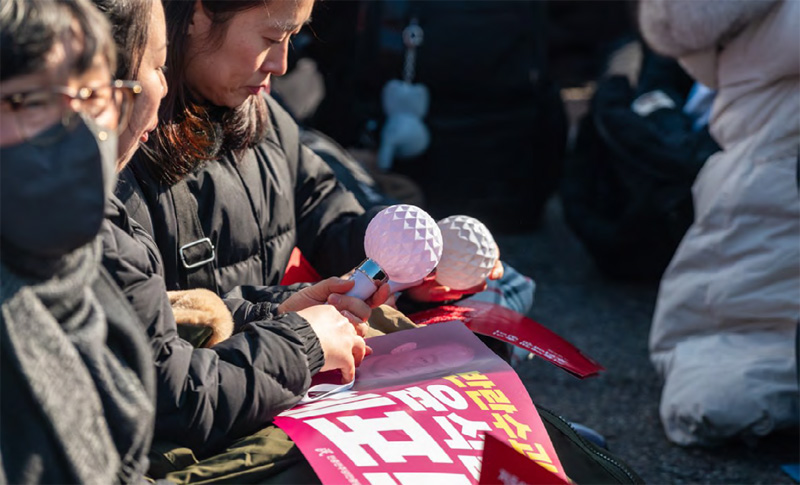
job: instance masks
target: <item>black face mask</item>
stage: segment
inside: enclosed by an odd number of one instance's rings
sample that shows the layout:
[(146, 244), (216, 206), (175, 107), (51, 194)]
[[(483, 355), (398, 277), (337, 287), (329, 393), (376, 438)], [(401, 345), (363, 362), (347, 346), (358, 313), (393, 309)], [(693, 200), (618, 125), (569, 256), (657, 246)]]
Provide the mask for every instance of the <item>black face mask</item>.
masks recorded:
[(116, 178), (117, 136), (114, 132), (99, 129), (93, 121), (81, 116), (73, 130), (59, 135), (65, 128), (58, 123), (32, 139), (13, 146), (0, 148), (0, 237), (4, 244), (13, 245), (14, 249), (32, 255), (52, 258), (65, 255), (93, 240), (97, 234), (103, 219), (106, 197), (111, 194)]

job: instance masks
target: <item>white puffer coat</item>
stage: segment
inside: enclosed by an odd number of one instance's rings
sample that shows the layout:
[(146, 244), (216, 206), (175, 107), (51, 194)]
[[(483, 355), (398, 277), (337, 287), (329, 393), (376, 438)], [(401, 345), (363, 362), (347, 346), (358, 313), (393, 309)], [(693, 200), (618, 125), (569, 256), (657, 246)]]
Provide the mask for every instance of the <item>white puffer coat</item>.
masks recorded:
[(695, 221), (684, 238), (662, 280), (650, 336), (651, 360), (665, 379), (660, 410), (667, 437), (676, 443), (710, 445), (735, 436), (747, 438), (764, 435), (778, 428), (799, 425), (796, 333), (800, 319), (800, 198), (798, 194), (798, 155), (800, 151), (800, 0), (642, 0), (639, 19), (644, 37), (655, 50), (677, 58), (696, 79), (717, 90), (709, 130), (723, 149), (708, 160), (694, 183)]

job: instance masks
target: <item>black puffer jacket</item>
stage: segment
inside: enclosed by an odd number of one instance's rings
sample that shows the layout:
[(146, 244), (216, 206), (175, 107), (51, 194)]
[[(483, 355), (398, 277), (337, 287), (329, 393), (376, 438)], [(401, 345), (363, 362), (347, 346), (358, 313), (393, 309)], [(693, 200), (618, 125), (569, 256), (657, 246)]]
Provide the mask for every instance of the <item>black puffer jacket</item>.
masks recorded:
[(201, 456), (213, 453), (234, 439), (250, 434), (264, 426), (278, 413), (293, 405), (308, 388), (311, 377), (323, 366), (323, 353), (316, 335), (307, 322), (296, 314), (290, 313), (269, 320), (238, 322), (238, 331), (228, 339), (210, 349), (197, 349), (179, 337), (161, 273), (161, 260), (155, 244), (142, 227), (129, 218), (121, 202), (112, 197), (101, 232), (103, 240), (103, 264), (112, 275), (146, 327), (155, 358), (157, 373), (157, 395), (156, 438), (170, 441), (189, 447)]
[[(367, 224), (379, 208), (365, 212), (352, 195), (337, 180), (327, 164), (300, 142), (296, 123), (272, 98), (267, 97), (271, 126), (267, 139), (238, 155), (227, 152), (216, 161), (206, 163), (185, 178), (191, 196), (196, 200), (203, 234), (211, 240), (216, 250), (214, 270), (217, 285), (201, 285), (223, 294), (239, 285), (279, 285), (293, 248), (297, 246), (320, 274), (327, 276), (344, 274), (364, 259), (363, 238)], [(134, 160), (121, 178), (117, 193), (135, 219), (153, 235), (164, 258), (166, 287), (171, 290), (186, 288), (185, 271), (179, 256), (179, 229), (174, 190), (150, 176), (143, 160)]]

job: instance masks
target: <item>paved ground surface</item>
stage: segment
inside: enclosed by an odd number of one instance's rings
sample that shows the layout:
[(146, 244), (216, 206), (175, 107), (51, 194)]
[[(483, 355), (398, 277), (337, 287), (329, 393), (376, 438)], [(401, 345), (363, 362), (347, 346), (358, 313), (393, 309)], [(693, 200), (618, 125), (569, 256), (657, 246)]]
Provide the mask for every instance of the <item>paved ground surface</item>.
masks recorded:
[[(795, 483), (779, 469), (780, 464), (800, 462), (800, 446), (797, 435), (777, 437), (750, 448), (742, 444), (713, 450), (681, 448), (670, 444), (663, 435), (658, 416), (658, 404), (661, 385), (648, 359), (647, 348), (648, 329), (656, 295), (657, 286), (627, 285), (610, 282), (598, 273), (589, 257), (564, 223), (558, 202), (554, 200), (548, 208), (542, 227), (534, 233), (509, 236), (496, 235), (504, 260), (537, 281), (536, 302), (529, 315), (564, 337), (606, 367), (607, 371), (598, 377), (582, 381), (541, 360), (531, 360), (522, 364), (518, 372), (536, 402), (569, 419), (594, 428), (607, 438), (610, 449), (634, 468), (648, 484), (790, 484)], [(298, 113), (310, 108), (306, 104), (315, 96), (322, 96), (321, 85), (304, 67), (297, 76), (274, 80), (275, 89), (282, 84), (284, 98)], [(566, 94), (566, 108), (573, 127), (586, 110), (590, 87)]]
[(558, 202), (554, 200), (548, 208), (542, 228), (533, 233), (518, 235), (497, 235), (503, 259), (537, 281), (536, 303), (529, 316), (563, 336), (606, 367), (607, 371), (598, 377), (582, 381), (542, 360), (535, 359), (523, 363), (518, 370), (534, 401), (572, 420), (590, 426), (605, 435), (612, 451), (631, 465), (648, 484), (710, 483), (715, 484), (790, 484), (794, 482), (779, 469), (780, 464), (800, 461), (797, 436), (780, 436), (750, 448), (743, 444), (712, 450), (683, 448), (670, 444), (664, 437), (658, 417), (660, 382), (648, 360), (647, 347), (648, 328), (656, 296), (656, 286), (628, 285), (610, 282), (598, 273), (589, 257), (564, 223)]

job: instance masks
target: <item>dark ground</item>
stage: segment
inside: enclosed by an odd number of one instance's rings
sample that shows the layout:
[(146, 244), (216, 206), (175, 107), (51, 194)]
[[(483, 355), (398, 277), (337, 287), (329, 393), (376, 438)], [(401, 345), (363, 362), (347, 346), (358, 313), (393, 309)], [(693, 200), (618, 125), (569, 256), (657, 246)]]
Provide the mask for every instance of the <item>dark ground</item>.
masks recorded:
[[(571, 420), (593, 428), (605, 436), (611, 451), (626, 462), (649, 484), (793, 484), (793, 480), (780, 469), (780, 465), (800, 462), (800, 445), (797, 435), (773, 437), (752, 448), (740, 443), (717, 449), (681, 448), (668, 442), (662, 431), (658, 411), (661, 384), (648, 358), (647, 346), (649, 327), (658, 285), (637, 285), (616, 283), (603, 278), (581, 245), (564, 222), (557, 198), (548, 207), (541, 228), (529, 234), (509, 235), (495, 234), (504, 260), (537, 282), (535, 302), (529, 316), (567, 339), (607, 369), (598, 377), (581, 380), (540, 359), (525, 361), (517, 370), (535, 402)], [(274, 80), (274, 84), (284, 83), (284, 99), (292, 104), (305, 102), (322, 86), (310, 84), (314, 76), (297, 76)], [(567, 95), (566, 109), (573, 126), (587, 108), (588, 93), (578, 92), (576, 96)]]
[(567, 339), (607, 369), (598, 377), (581, 380), (540, 359), (526, 361), (517, 370), (535, 402), (569, 419), (593, 428), (605, 436), (612, 452), (627, 462), (648, 484), (708, 483), (713, 484), (790, 484), (794, 483), (778, 466), (800, 461), (797, 435), (771, 438), (755, 447), (738, 444), (712, 450), (681, 448), (668, 442), (663, 434), (658, 415), (660, 381), (648, 359), (647, 346), (648, 331), (657, 291), (656, 285), (635, 285), (616, 283), (603, 278), (562, 218), (558, 200), (551, 202), (541, 228), (533, 233), (517, 235), (496, 235), (503, 259), (523, 273), (533, 277), (537, 284), (536, 300), (529, 316)]

